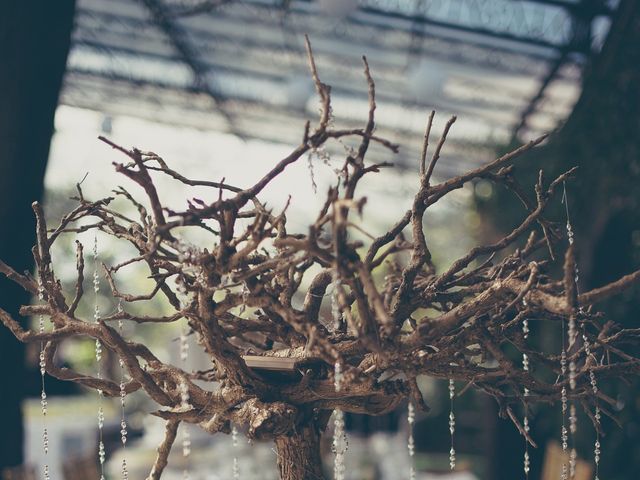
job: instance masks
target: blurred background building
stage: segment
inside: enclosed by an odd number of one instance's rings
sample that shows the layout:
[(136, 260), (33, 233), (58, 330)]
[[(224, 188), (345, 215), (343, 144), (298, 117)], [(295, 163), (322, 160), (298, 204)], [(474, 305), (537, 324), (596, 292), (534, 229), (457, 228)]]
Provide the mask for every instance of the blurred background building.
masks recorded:
[[(393, 161), (393, 172), (368, 184), (367, 226), (373, 232), (385, 230), (411, 201), (427, 113), (437, 110), (434, 132), (439, 132), (451, 114), (458, 117), (435, 175), (440, 180), (487, 162), (503, 150), (546, 132), (556, 132), (543, 149), (527, 157), (518, 170), (526, 178), (542, 168), (550, 175), (577, 163), (581, 168), (579, 179), (570, 188), (584, 287), (596, 286), (640, 266), (637, 180), (640, 175), (640, 5), (630, 0), (79, 0), (7, 0), (0, 7), (0, 258), (22, 270), (29, 269), (33, 229), (30, 202), (43, 197), (51, 221), (68, 211), (76, 183), (89, 173), (82, 188), (89, 197), (102, 197), (119, 183), (110, 163), (123, 160), (95, 139), (101, 133), (124, 145), (155, 151), (184, 174), (246, 186), (301, 141), (305, 121), (317, 116), (318, 102), (308, 71), (303, 34), (309, 34), (322, 80), (332, 86), (333, 122), (345, 128), (361, 126), (366, 118), (367, 90), (360, 56), (367, 55), (378, 91), (377, 134), (402, 146), (396, 156), (372, 146), (369, 159)], [(0, 437), (0, 470), (23, 463), (38, 464), (39, 419), (34, 404), (38, 386), (35, 352), (25, 351), (5, 329), (0, 329), (0, 375), (7, 380), (0, 389), (0, 410), (5, 429)], [(445, 265), (472, 245), (494, 236), (522, 215), (513, 201), (484, 183), (460, 191), (427, 220), (439, 267)], [(496, 418), (492, 400), (470, 393), (459, 402), (461, 470), (445, 478), (511, 480), (521, 474), (521, 442), (513, 426)], [(406, 466), (405, 420), (400, 413), (378, 420), (349, 418), (353, 436), (349, 470), (353, 479), (395, 479)], [(77, 459), (94, 458), (92, 420), (86, 410), (95, 397), (54, 382), (51, 392), (72, 397), (52, 404), (54, 452), (61, 453), (56, 478), (86, 478), (94, 465)], [(622, 429), (609, 424), (601, 477), (616, 480), (634, 479), (640, 457), (637, 385), (609, 392), (624, 408)], [(421, 478), (433, 478), (446, 469), (448, 445), (447, 400), (444, 386), (425, 380), (421, 386), (434, 410), (416, 426)], [(323, 195), (315, 195), (308, 164), (299, 164), (264, 193), (270, 205), (279, 206), (292, 196), (291, 222), (302, 230)], [(150, 463), (159, 428), (142, 414), (152, 408), (136, 397), (130, 403), (132, 423), (139, 436), (128, 454), (136, 479)], [(229, 441), (199, 435), (194, 431), (195, 463), (204, 467), (200, 478), (230, 478)], [(542, 478), (547, 441), (558, 437), (556, 411), (540, 410), (533, 421), (534, 436), (540, 439), (531, 479)], [(245, 478), (273, 478), (275, 462), (269, 445), (243, 445)], [(314, 162), (313, 179), (323, 193), (348, 145), (336, 143), (327, 152), (328, 162)], [(639, 302), (637, 293), (608, 306), (614, 320), (633, 325)], [(131, 331), (156, 345), (166, 356), (177, 355), (174, 332)], [(13, 313), (29, 298), (0, 278), (0, 306), (13, 305)], [(68, 356), (79, 365), (90, 363), (90, 345), (69, 346)], [(184, 205), (184, 193), (164, 184), (169, 204)], [(62, 280), (73, 250), (57, 251)], [(83, 473), (63, 464), (70, 454)], [(167, 476), (182, 474), (178, 458)], [(108, 449), (116, 472), (120, 453)], [(588, 460), (590, 435), (581, 454)], [(117, 419), (112, 428), (117, 441)]]

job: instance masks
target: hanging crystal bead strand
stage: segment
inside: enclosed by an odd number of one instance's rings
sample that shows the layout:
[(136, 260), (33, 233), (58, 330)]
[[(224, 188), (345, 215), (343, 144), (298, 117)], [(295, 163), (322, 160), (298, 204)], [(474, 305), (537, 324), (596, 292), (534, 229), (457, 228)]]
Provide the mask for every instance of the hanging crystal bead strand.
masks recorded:
[[(104, 417), (103, 402), (103, 393), (102, 389), (97, 389), (98, 397), (98, 419), (99, 441), (98, 455), (100, 466), (100, 480), (104, 480), (104, 465), (106, 453), (103, 438)], [(94, 264), (93, 283), (95, 297), (94, 302), (94, 320), (97, 324), (100, 319), (100, 310), (98, 302), (99, 298), (100, 281), (99, 276), (99, 266), (98, 245), (97, 236), (94, 236), (93, 255)], [(97, 378), (102, 379), (102, 346), (100, 340), (96, 338), (95, 343), (95, 355), (97, 367)]]
[(565, 421), (567, 413), (568, 407), (567, 390), (565, 384), (567, 377), (567, 357), (565, 345), (566, 343), (564, 322), (562, 322), (562, 340), (561, 363), (561, 381), (563, 385), (561, 391), (561, 407), (562, 411), (561, 438), (563, 454), (563, 458), (561, 476), (561, 480), (567, 480), (568, 476), (567, 464), (565, 460), (568, 448), (568, 432)]
[[(190, 477), (190, 466), (189, 462), (191, 451), (191, 444), (190, 435), (187, 429), (187, 425), (184, 423), (182, 433), (182, 449), (183, 457), (185, 460), (185, 467), (183, 471), (183, 479), (188, 480)], [(189, 408), (190, 397), (188, 387), (185, 379), (180, 383), (181, 407), (185, 410)]]
[[(128, 471), (126, 459), (126, 445), (128, 432), (125, 414), (125, 400), (126, 396), (125, 385), (126, 376), (125, 375), (125, 365), (122, 357), (119, 358), (120, 376), (120, 394), (121, 416), (121, 420), (120, 424), (121, 428), (120, 432), (123, 451), (123, 457), (121, 467), (121, 476), (122, 480), (128, 480)], [(123, 323), (122, 319), (118, 319), (118, 329), (121, 337), (123, 333)], [(122, 314), (123, 311), (121, 301), (118, 301), (118, 313)]]
[(232, 445), (234, 450), (233, 465), (232, 474), (234, 480), (239, 480), (240, 476), (239, 462), (237, 454), (237, 450), (239, 445), (238, 438), (238, 432), (236, 426), (232, 424), (232, 433), (231, 431), (232, 439)]
[[(530, 430), (528, 412), (528, 405), (527, 398), (529, 395), (529, 391), (526, 387), (523, 389), (524, 403), (524, 411), (523, 426), (524, 432), (528, 435)], [(529, 479), (530, 466), (529, 443), (527, 438), (525, 436), (525, 449), (523, 463), (523, 469), (525, 473), (525, 477)], [(525, 316), (522, 323), (522, 327), (523, 339), (527, 341), (530, 331), (528, 320)], [(523, 353), (522, 361), (523, 363), (523, 370), (528, 373), (529, 370), (529, 359), (526, 353)], [(527, 307), (527, 302), (525, 297), (522, 298), (522, 303), (525, 308)]]
[[(334, 463), (334, 480), (344, 480), (346, 471), (345, 456), (348, 446), (345, 428), (344, 413), (341, 409), (336, 409), (334, 413), (334, 432), (333, 437), (332, 450), (335, 456)], [(334, 383), (335, 391), (339, 392), (342, 387), (343, 376), (341, 363), (337, 361), (334, 367)]]
[(338, 298), (340, 282), (339, 278), (334, 273), (333, 284), (333, 288), (331, 298), (331, 309), (332, 317), (334, 324), (334, 329), (337, 330), (341, 329), (342, 314), (340, 310), (339, 300)]
[[(41, 379), (41, 404), (43, 429), (42, 431), (43, 449), (45, 457), (45, 463), (43, 467), (43, 474), (44, 480), (50, 480), (50, 476), (48, 462), (47, 460), (49, 448), (49, 441), (47, 423), (47, 418), (48, 404), (45, 386), (46, 361), (45, 359), (44, 342), (41, 341), (40, 346), (39, 363)], [(45, 331), (44, 316), (40, 313), (39, 318), (39, 331), (42, 335)], [(40, 278), (38, 289), (38, 296), (40, 301), (44, 301), (44, 289)]]
[[(594, 415), (595, 425), (595, 434), (596, 436), (594, 446), (595, 480), (599, 480), (599, 466), (601, 453), (600, 432), (600, 425), (601, 415), (598, 400), (598, 389), (597, 382), (593, 368), (593, 363), (589, 368), (589, 373), (590, 383), (594, 397), (595, 409)], [(585, 331), (583, 334), (583, 339), (586, 357), (588, 363), (591, 359), (596, 360), (592, 356), (590, 343)]]
[(449, 379), (449, 386), (448, 386), (450, 402), (449, 427), (450, 434), (451, 438), (451, 444), (449, 454), (449, 459), (450, 469), (454, 471), (456, 464), (456, 454), (454, 446), (455, 421), (454, 408), (455, 387), (453, 379)]
[[(191, 444), (190, 434), (188, 426), (185, 422), (181, 430), (182, 440), (182, 451), (184, 463), (183, 476), (183, 480), (188, 480), (190, 477), (190, 466)], [(179, 339), (179, 355), (184, 369), (186, 372), (189, 355), (188, 325), (181, 327)], [(177, 278), (177, 292), (180, 305), (183, 310), (187, 308), (189, 304), (189, 295), (184, 280), (180, 277)], [(179, 389), (181, 401), (181, 408), (185, 410), (189, 409), (190, 396), (186, 379), (183, 379), (178, 387)], [(180, 243), (178, 247), (180, 261), (189, 263), (191, 258), (192, 252), (191, 248), (186, 244)]]
[[(577, 430), (577, 419), (575, 403), (571, 402), (569, 406), (569, 432), (571, 436), (571, 447), (569, 455), (569, 478), (573, 479), (575, 477), (576, 469), (577, 453), (575, 445), (575, 437)], [(568, 202), (568, 198), (566, 190), (566, 183), (563, 182), (563, 194), (562, 201), (565, 205), (566, 217), (566, 227), (569, 246), (574, 245), (574, 234), (570, 218)], [(568, 350), (570, 351), (575, 343), (577, 336), (575, 315), (571, 314), (569, 318), (568, 327)], [(569, 385), (572, 395), (575, 391), (576, 385), (576, 364), (575, 355), (572, 355), (569, 361)], [(576, 289), (579, 281), (579, 274), (576, 266), (575, 278)], [(566, 352), (564, 359), (566, 363)]]
[[(525, 386), (523, 390), (524, 402), (524, 409), (523, 428), (526, 435), (528, 435), (530, 430), (528, 414), (528, 404), (527, 399), (529, 395), (529, 390)], [(525, 474), (525, 478), (528, 480), (530, 469), (529, 442), (525, 435), (525, 448), (523, 464), (523, 469)], [(523, 365), (523, 369), (525, 372), (529, 372), (529, 359), (526, 353), (523, 353), (522, 361)], [(523, 323), (523, 335), (526, 340), (528, 337), (528, 325)]]
[[(569, 478), (574, 479), (576, 471), (577, 453), (575, 445), (575, 438), (577, 430), (577, 416), (575, 403), (572, 401), (569, 405), (569, 431), (571, 438), (571, 447), (569, 455)], [(572, 395), (575, 391), (576, 385), (576, 363), (573, 354), (569, 362), (569, 385)], [(575, 320), (573, 314), (570, 318), (569, 327), (569, 349), (573, 346), (574, 342), (572, 342), (572, 327), (575, 335)]]
[[(345, 429), (344, 412), (340, 409), (334, 410), (334, 428), (332, 446), (332, 451), (335, 455), (334, 460), (334, 480), (344, 480), (346, 471), (345, 460), (345, 454), (348, 447), (348, 442)], [(333, 273), (333, 288), (331, 298), (331, 310), (334, 327), (336, 331), (340, 330), (342, 321), (342, 314), (340, 310), (339, 297), (339, 292), (340, 280), (336, 269)], [(336, 392), (341, 391), (343, 379), (342, 365), (339, 360), (334, 363), (334, 387)]]
[(415, 446), (413, 433), (415, 420), (415, 409), (412, 403), (409, 401), (408, 408), (407, 416), (408, 428), (409, 431), (408, 436), (408, 451), (410, 459), (410, 463), (409, 480), (416, 480), (416, 475), (414, 463), (415, 450)]
[[(185, 463), (185, 467), (183, 471), (183, 479), (188, 480), (190, 477), (190, 464), (191, 444), (190, 433), (188, 429), (188, 425), (184, 423), (182, 431), (182, 452)], [(180, 339), (180, 357), (182, 362), (185, 367), (189, 356), (189, 345), (186, 326), (181, 330)], [(182, 407), (186, 409), (189, 407), (189, 402), (190, 400), (187, 382), (183, 381), (180, 386)]]

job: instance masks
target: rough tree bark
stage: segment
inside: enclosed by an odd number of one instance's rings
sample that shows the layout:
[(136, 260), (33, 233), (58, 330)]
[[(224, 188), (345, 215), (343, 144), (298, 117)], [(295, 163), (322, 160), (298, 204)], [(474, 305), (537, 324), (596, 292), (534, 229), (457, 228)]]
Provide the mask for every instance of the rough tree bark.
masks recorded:
[(320, 441), (321, 431), (314, 422), (309, 422), (300, 426), (295, 430), (288, 434), (275, 437), (275, 442), (277, 457), (277, 463), (280, 474), (281, 480), (324, 480), (320, 447)]
[[(69, 48), (75, 2), (71, 0), (7, 0), (0, 7), (0, 224), (2, 228), (0, 236), (0, 255), (19, 271), (30, 270), (33, 264), (30, 247), (35, 241), (35, 223), (30, 212), (32, 202), (41, 198), (55, 111)], [(20, 404), (25, 395), (24, 350), (3, 328), (0, 332), (0, 378), (11, 388), (0, 387), (0, 410), (3, 422), (0, 438), (0, 472), (6, 467), (18, 465), (23, 461), (22, 444), (23, 430)], [(29, 293), (0, 276), (0, 304), (16, 316), (20, 305), (29, 301)]]

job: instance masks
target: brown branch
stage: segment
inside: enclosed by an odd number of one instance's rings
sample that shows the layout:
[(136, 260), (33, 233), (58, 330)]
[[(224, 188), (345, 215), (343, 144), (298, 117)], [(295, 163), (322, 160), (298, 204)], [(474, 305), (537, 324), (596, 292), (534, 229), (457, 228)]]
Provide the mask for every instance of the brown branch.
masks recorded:
[(584, 306), (591, 305), (600, 302), (620, 293), (636, 285), (640, 280), (640, 270), (639, 270), (620, 278), (616, 281), (602, 287), (594, 289), (578, 296), (578, 303)]
[(149, 477), (152, 480), (160, 480), (162, 474), (168, 463), (168, 457), (171, 451), (171, 448), (176, 439), (178, 427), (181, 423), (177, 420), (172, 419), (167, 421), (165, 425), (165, 435), (163, 440), (157, 449), (157, 456), (150, 472)]
[[(441, 151), (443, 146), (445, 142), (449, 131), (451, 127), (458, 117), (452, 116), (447, 122), (444, 129), (440, 139), (433, 154), (428, 167), (424, 175), (423, 183), (427, 185), (429, 184), (432, 175), (437, 162), (439, 160)], [(430, 116), (427, 130), (430, 131), (431, 125), (432, 116)], [(424, 152), (426, 155), (426, 144), (425, 142)], [(428, 135), (428, 133), (424, 136)]]
[(77, 277), (75, 291), (75, 295), (73, 300), (67, 311), (67, 315), (74, 316), (75, 311), (82, 297), (84, 290), (83, 291), (84, 273), (84, 264), (83, 247), (81, 243), (76, 239), (76, 263)]
[(433, 109), (429, 114), (425, 131), (423, 143), (420, 160), (420, 169), (419, 167), (420, 176), (426, 178), (426, 158), (432, 125), (435, 112)]

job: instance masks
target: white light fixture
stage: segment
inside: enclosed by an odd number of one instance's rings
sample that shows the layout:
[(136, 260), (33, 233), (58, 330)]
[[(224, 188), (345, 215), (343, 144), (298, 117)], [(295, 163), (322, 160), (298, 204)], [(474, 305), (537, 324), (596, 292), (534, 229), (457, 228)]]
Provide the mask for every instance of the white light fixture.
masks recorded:
[(288, 79), (285, 84), (284, 93), (287, 105), (292, 108), (298, 110), (305, 110), (307, 104), (314, 91), (314, 83), (308, 75), (295, 74)]
[(430, 61), (422, 60), (416, 66), (410, 68), (407, 75), (407, 89), (409, 96), (416, 100), (427, 103), (432, 102), (443, 95), (444, 87), (449, 76), (448, 72), (441, 64)]

